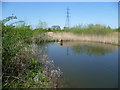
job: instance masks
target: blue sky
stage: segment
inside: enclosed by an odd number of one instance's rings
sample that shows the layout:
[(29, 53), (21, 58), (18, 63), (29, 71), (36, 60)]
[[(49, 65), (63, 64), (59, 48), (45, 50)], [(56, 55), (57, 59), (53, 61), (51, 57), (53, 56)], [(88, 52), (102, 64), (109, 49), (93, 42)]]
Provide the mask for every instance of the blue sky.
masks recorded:
[(2, 0), (2, 2), (118, 2), (120, 0)]
[(66, 16), (66, 8), (69, 7), (70, 9), (70, 18), (71, 26), (73, 26), (79, 24), (100, 24), (108, 26), (108, 25), (113, 28), (117, 28), (118, 26), (118, 2), (3, 2), (2, 5), (2, 15), (4, 19), (6, 17), (12, 15), (12, 13), (17, 16), (19, 20), (25, 20), (26, 22), (34, 27), (36, 25), (37, 25), (39, 20), (47, 22), (49, 27), (50, 27), (53, 25), (60, 25), (62, 28), (65, 24)]

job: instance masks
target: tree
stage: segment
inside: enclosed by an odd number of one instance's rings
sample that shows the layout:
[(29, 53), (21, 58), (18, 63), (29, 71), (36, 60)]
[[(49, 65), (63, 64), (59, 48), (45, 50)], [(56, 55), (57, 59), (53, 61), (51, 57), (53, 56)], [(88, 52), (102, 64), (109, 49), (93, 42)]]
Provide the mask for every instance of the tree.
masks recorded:
[(42, 22), (40, 19), (39, 22), (37, 26), (37, 28), (41, 28), (46, 29), (48, 26), (46, 22)]
[(2, 20), (3, 25), (4, 24), (9, 21), (15, 19), (17, 19), (17, 17), (12, 15), (13, 16), (10, 16)]
[(60, 26), (59, 25), (55, 25), (50, 28), (53, 30), (61, 30)]

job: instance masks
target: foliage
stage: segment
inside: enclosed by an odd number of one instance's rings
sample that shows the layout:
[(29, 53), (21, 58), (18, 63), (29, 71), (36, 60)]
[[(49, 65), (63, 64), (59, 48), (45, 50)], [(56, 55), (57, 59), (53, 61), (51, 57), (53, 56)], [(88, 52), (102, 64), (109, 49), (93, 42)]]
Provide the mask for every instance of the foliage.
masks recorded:
[(47, 23), (40, 20), (39, 21), (39, 22), (37, 26), (37, 28), (41, 28), (42, 30), (42, 28), (47, 29), (48, 26)]
[(17, 17), (12, 15), (13, 16), (6, 17), (6, 18), (2, 20), (3, 25), (4, 24), (13, 19), (17, 19)]
[(116, 30), (119, 32), (120, 32), (120, 27)]
[[(32, 38), (34, 35), (36, 33), (36, 35), (40, 33), (36, 32), (38, 33), (35, 32), (38, 30), (32, 30), (29, 25), (25, 25), (25, 23), (22, 24), (18, 26), (14, 26), (14, 24), (8, 24), (10, 25), (5, 24), (6, 22), (17, 18), (16, 16), (10, 16), (5, 19), (1, 21), (2, 29), (2, 61), (3, 67), (2, 65), (3, 76), (3, 80), (2, 82), (3, 88), (18, 88), (25, 87), (23, 88), (34, 87), (39, 87), (44, 88), (42, 87), (47, 87), (47, 79), (44, 75), (40, 74), (43, 71), (41, 62), (36, 61), (34, 55), (30, 54), (32, 53), (28, 51), (25, 50), (29, 48), (30, 48), (28, 42), (28, 41), (32, 41)], [(37, 85), (33, 85), (35, 82), (34, 78), (36, 75), (40, 75), (41, 77), (41, 79)], [(43, 81), (41, 80), (45, 78), (46, 82), (46, 84), (44, 80)]]
[(116, 30), (111, 29), (109, 26), (107, 27), (103, 25), (98, 24), (92, 25), (94, 24), (90, 24), (88, 25), (84, 26), (86, 25), (78, 25), (74, 27), (70, 28), (66, 30), (63, 31), (70, 32), (77, 34), (87, 34), (90, 35), (88, 34), (93, 35), (102, 35), (109, 34), (116, 31)]
[(103, 25), (97, 24), (93, 25), (95, 24), (89, 24), (87, 25), (79, 25), (69, 28), (68, 28), (61, 30), (48, 30), (48, 32), (68, 32), (80, 35), (82, 34), (89, 35), (103, 35), (103, 36), (107, 34), (110, 34), (114, 32), (119, 32), (120, 31), (119, 27), (118, 29), (114, 29), (110, 28), (110, 26), (108, 26), (108, 27)]

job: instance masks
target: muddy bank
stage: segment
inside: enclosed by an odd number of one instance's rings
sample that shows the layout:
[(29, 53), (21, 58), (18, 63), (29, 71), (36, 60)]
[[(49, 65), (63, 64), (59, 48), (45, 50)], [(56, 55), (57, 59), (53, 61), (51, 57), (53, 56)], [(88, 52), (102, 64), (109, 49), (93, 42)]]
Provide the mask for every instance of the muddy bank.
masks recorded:
[(79, 35), (68, 32), (47, 32), (49, 33), (45, 34), (49, 36), (51, 40), (63, 40), (67, 41), (65, 40), (76, 41), (89, 41), (98, 42), (107, 43), (114, 44), (118, 44), (118, 33), (114, 33), (103, 35), (89, 35), (81, 34)]

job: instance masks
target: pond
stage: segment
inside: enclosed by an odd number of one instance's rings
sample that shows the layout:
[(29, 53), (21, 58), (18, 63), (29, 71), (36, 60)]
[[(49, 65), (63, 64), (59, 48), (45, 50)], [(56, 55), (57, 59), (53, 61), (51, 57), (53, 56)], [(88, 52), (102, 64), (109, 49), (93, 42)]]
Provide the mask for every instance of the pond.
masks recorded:
[(117, 88), (118, 86), (118, 46), (116, 46), (108, 44), (97, 43), (89, 42), (65, 42), (61, 43), (51, 43), (47, 44), (47, 51), (48, 57), (54, 61), (55, 66), (59, 67), (63, 73), (64, 85), (65, 88)]

